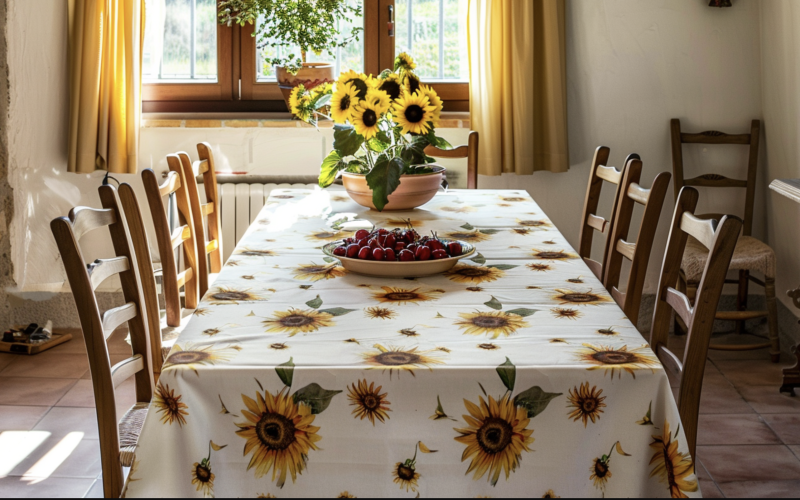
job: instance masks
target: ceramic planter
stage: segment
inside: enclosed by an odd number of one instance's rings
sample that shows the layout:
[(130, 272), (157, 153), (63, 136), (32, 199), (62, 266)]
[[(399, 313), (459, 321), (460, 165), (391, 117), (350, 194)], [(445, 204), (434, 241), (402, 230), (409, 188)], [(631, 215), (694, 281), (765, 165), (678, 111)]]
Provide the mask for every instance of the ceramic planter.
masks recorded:
[(299, 69), (296, 75), (289, 73), (284, 66), (275, 66), (278, 85), (280, 89), (288, 107), (289, 107), (289, 98), (292, 91), (297, 85), (302, 84), (305, 88), (309, 90), (323, 83), (332, 83), (335, 81), (334, 72), (334, 66), (332, 63), (314, 62), (309, 63), (303, 63), (303, 67)]
[[(441, 187), (445, 171), (444, 167), (436, 166), (436, 172), (426, 174), (404, 175), (400, 176), (400, 184), (396, 190), (388, 196), (388, 201), (383, 211), (402, 210), (410, 210), (425, 204), (433, 198)], [(360, 205), (375, 210), (373, 202), (373, 194), (367, 183), (365, 174), (358, 174), (343, 172), (342, 176), (343, 184), (350, 197)]]

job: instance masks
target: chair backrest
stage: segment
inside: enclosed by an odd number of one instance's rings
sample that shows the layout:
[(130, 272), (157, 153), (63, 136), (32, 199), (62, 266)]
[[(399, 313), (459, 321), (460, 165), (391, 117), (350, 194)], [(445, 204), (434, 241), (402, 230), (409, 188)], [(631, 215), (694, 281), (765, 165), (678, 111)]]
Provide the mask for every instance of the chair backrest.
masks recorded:
[[(650, 346), (663, 364), (671, 366), (680, 373), (679, 412), (691, 454), (695, 457), (699, 405), (706, 359), (718, 303), (735, 246), (742, 228), (742, 220), (734, 216), (723, 216), (719, 221), (699, 219), (694, 214), (699, 196), (697, 190), (691, 187), (685, 187), (679, 192), (656, 295), (656, 301), (651, 332)], [(686, 295), (675, 289), (688, 236), (693, 237), (710, 251), (697, 291), (693, 307)], [(681, 357), (668, 350), (668, 339), (672, 309), (687, 325), (686, 349)]]
[(132, 186), (126, 183), (121, 183), (118, 189), (119, 197), (126, 222), (128, 226), (133, 250), (137, 263), (149, 332), (151, 355), (150, 365), (153, 373), (154, 382), (158, 382), (163, 362), (161, 329), (159, 304), (157, 288), (149, 245), (144, 222), (138, 201)]
[[(628, 156), (622, 169), (618, 171), (615, 167), (606, 165), (610, 151), (609, 147), (601, 146), (596, 149), (592, 164), (585, 200), (582, 219), (578, 253), (599, 280), (603, 280), (603, 269), (608, 257), (610, 242), (610, 235), (613, 228), (613, 218), (616, 211), (619, 195), (619, 188), (628, 164), (632, 160), (640, 158), (634, 153)], [(610, 221), (596, 214), (604, 181), (612, 184), (616, 187)], [(598, 261), (591, 259), (591, 253), (594, 230), (606, 234), (606, 240), (602, 259)]]
[[(757, 176), (757, 169), (760, 134), (760, 120), (752, 120), (750, 133), (742, 134), (729, 134), (717, 131), (706, 131), (698, 133), (691, 133), (681, 132), (680, 119), (671, 119), (671, 139), (675, 197), (684, 186), (719, 188), (744, 188), (746, 192), (744, 211), (744, 221), (743, 234), (748, 236), (752, 234), (753, 213)], [(732, 179), (717, 173), (707, 173), (685, 180), (682, 153), (682, 144), (749, 145), (748, 164), (747, 176), (746, 180)], [(707, 214), (701, 217), (719, 218), (722, 214)]]
[(467, 185), (468, 189), (477, 189), (478, 163), (479, 139), (479, 133), (476, 131), (471, 131), (468, 140), (468, 144), (446, 150), (432, 145), (427, 146), (424, 151), (427, 156), (438, 158), (467, 158), (468, 167), (467, 172)]
[[(197, 145), (199, 160), (191, 165), (184, 163), (185, 176), (193, 178), (192, 183), (196, 177), (202, 175), (203, 179), (203, 184), (207, 202), (201, 205), (196, 188), (189, 191), (197, 198), (193, 202), (193, 209), (199, 218), (207, 217), (207, 232), (205, 229), (206, 225), (202, 224), (204, 237), (200, 239), (198, 255), (208, 256), (209, 263), (207, 268), (212, 273), (220, 273), (223, 263), (222, 239), (220, 217), (220, 196), (218, 188), (214, 159), (211, 147), (208, 143), (202, 142)], [(201, 298), (208, 289), (208, 277), (206, 273), (201, 279)]]
[[(120, 458), (120, 446), (114, 388), (134, 374), (137, 402), (150, 403), (153, 391), (153, 381), (149, 365), (150, 347), (136, 260), (132, 247), (126, 222), (122, 215), (115, 188), (103, 185), (99, 190), (103, 209), (80, 207), (73, 208), (67, 217), (56, 218), (51, 223), (51, 229), (56, 240), (74, 298), (85, 340), (92, 379), (99, 432), (104, 490), (105, 497), (119, 497), (123, 486), (123, 474)], [(79, 244), (80, 238), (88, 232), (103, 227), (108, 227), (116, 254), (113, 258), (99, 259), (87, 265)], [(100, 313), (94, 290), (106, 279), (117, 274), (121, 282), (125, 304)], [(113, 330), (127, 322), (130, 333), (132, 356), (111, 366), (106, 340)]]
[[(145, 169), (141, 174), (154, 226), (162, 267), (162, 288), (164, 292), (167, 325), (173, 327), (181, 326), (181, 313), (180, 288), (184, 288), (185, 308), (196, 309), (198, 301), (198, 275), (194, 226), (189, 201), (189, 195), (184, 177), (180, 159), (177, 155), (167, 155), (169, 170), (166, 179), (160, 186), (155, 173), (152, 169)], [(164, 198), (174, 193), (179, 217), (179, 226), (174, 230), (170, 230), (167, 207), (164, 202)], [(175, 249), (182, 245), (185, 270), (179, 273)]]
[[(609, 237), (610, 245), (608, 259), (605, 265), (604, 285), (632, 323), (636, 325), (638, 321), (641, 297), (652, 247), (666, 192), (672, 175), (664, 171), (657, 175), (650, 189), (645, 189), (639, 184), (641, 176), (642, 164), (641, 160), (635, 159), (628, 164), (619, 192), (619, 198), (613, 222), (613, 228)], [(643, 205), (644, 209), (636, 241), (632, 243), (627, 240), (635, 204)], [(626, 287), (624, 292), (619, 290), (619, 286), (623, 257), (631, 261), (631, 265)]]

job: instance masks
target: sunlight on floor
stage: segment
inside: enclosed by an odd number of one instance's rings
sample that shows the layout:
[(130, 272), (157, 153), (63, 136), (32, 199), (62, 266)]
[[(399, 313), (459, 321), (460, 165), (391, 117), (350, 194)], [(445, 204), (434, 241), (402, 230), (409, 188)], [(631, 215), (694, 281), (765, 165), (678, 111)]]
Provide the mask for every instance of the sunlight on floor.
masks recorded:
[(5, 431), (0, 434), (0, 450), (4, 450), (0, 455), (0, 478), (5, 478), (20, 463), (26, 458), (48, 438), (52, 433), (44, 431)]
[(50, 477), (55, 471), (71, 454), (82, 440), (84, 432), (70, 432), (56, 445), (24, 474), (22, 479), (32, 484), (38, 483)]

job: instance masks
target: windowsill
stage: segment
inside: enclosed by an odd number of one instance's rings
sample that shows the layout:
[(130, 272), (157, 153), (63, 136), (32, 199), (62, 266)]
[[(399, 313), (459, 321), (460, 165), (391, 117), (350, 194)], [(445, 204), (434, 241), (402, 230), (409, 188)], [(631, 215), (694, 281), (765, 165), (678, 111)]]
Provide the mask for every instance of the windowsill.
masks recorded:
[[(195, 114), (173, 113), (144, 113), (142, 120), (141, 128), (305, 128), (314, 129), (312, 125), (290, 117), (289, 113), (199, 113)], [(441, 117), (439, 128), (470, 128), (470, 117), (468, 112), (444, 112)], [(333, 128), (333, 121), (319, 121), (319, 128)]]

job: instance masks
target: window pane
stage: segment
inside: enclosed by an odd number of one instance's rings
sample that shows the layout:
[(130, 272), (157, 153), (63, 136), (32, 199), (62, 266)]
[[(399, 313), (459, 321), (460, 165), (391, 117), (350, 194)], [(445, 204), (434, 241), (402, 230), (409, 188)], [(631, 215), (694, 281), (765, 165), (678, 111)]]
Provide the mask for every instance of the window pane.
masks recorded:
[(215, 82), (217, 78), (217, 33), (216, 0), (146, 0), (146, 20), (143, 56), (143, 78), (145, 82), (174, 81), (195, 81), (199, 83)]
[[(335, 75), (350, 70), (360, 72), (364, 71), (364, 39), (362, 31), (359, 35), (359, 40), (351, 42), (344, 47), (337, 49), (333, 55), (326, 51), (319, 55), (309, 52), (307, 56), (307, 62), (335, 62)], [(279, 55), (290, 54), (300, 55), (300, 47), (284, 48), (263, 47), (257, 49), (256, 54), (257, 80), (261, 82), (276, 81), (276, 77), (274, 67), (266, 61)], [(338, 29), (342, 36), (349, 36), (353, 27), (363, 27), (364, 23), (363, 16), (359, 16), (339, 23)], [(263, 25), (263, 19), (259, 19), (257, 28)], [(262, 44), (260, 38), (256, 37), (257, 46)], [(362, 7), (363, 13), (363, 0), (358, 0)]]
[(469, 77), (469, 69), (467, 43), (467, 18), (468, 0), (396, 0), (396, 36), (395, 40), (396, 53), (407, 52), (414, 58), (417, 64), (416, 73), (426, 81), (437, 80), (454, 80), (467, 81)]

